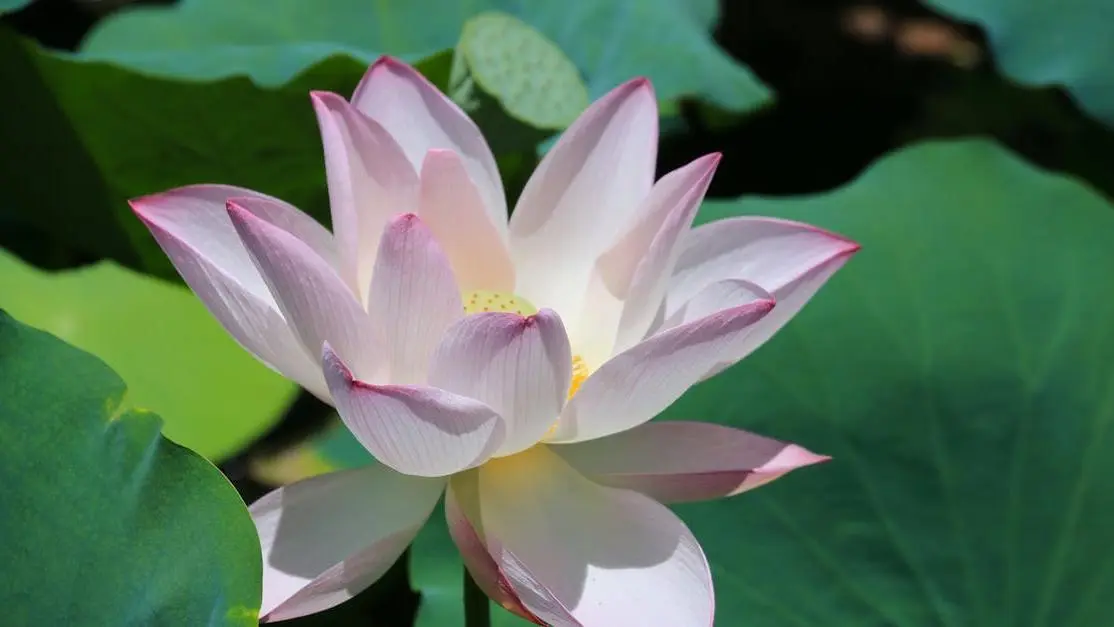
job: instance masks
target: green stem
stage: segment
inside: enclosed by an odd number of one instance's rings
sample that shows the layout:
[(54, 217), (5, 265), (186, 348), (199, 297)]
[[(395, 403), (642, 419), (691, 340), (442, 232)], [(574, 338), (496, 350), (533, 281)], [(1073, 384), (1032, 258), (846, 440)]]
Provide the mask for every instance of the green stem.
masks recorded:
[(463, 572), (463, 597), (465, 621), (465, 627), (490, 627), (490, 605), (487, 596), (478, 586), (465, 568)]

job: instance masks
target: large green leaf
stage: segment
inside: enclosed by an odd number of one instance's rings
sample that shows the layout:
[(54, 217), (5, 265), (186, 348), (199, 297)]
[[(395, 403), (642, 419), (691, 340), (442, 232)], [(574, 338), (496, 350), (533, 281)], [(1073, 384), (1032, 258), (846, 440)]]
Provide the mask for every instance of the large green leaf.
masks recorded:
[(781, 627), (821, 624), (868, 626), (1036, 626), (1093, 627), (1110, 623), (1114, 581), (1114, 454), (1114, 293), (1108, 288), (1114, 265), (1114, 208), (1078, 181), (1036, 170), (987, 141), (921, 144), (885, 158), (844, 189), (810, 198), (706, 203), (703, 220), (749, 212), (802, 220), (837, 230), (861, 242), (864, 249), (770, 344), (735, 368), (697, 388), (670, 409), (668, 417), (713, 420), (796, 441), (835, 460), (734, 499), (680, 508), (707, 552), (717, 580), (718, 624)]
[(418, 54), (455, 46), (466, 19), (486, 10), (506, 11), (535, 27), (559, 45), (587, 78), (592, 97), (635, 75), (649, 75), (662, 98), (699, 93), (732, 110), (747, 110), (765, 102), (769, 93), (753, 75), (716, 46), (708, 34), (715, 17), (715, 3), (708, 0), (568, 0), (564, 2), (522, 2), (518, 0), (371, 2), (364, 0), (334, 0), (325, 11), (317, 3), (300, 0), (183, 0), (177, 8), (128, 11), (105, 21), (89, 38), (82, 53), (90, 58), (109, 60), (148, 72), (177, 77), (212, 78), (245, 74), (264, 84), (281, 84), (328, 54), (345, 54), (367, 63), (382, 53), (401, 55)]
[(147, 412), (122, 409), (126, 385), (102, 362), (0, 312), (0, 491), (0, 562), (4, 564), (0, 599), (5, 625), (113, 625), (143, 627), (154, 625), (255, 625), (260, 599), (261, 567), (257, 536), (243, 502), (217, 469), (195, 454), (159, 436), (160, 419)]
[(976, 22), (986, 30), (997, 59), (1006, 73), (1018, 80), (1039, 85), (1064, 84), (1079, 100), (1084, 109), (1114, 126), (1114, 39), (1109, 31), (1114, 21), (1114, 5), (1106, 0), (1071, 0), (1064, 2), (1049, 0), (929, 0), (929, 4), (960, 19)]
[(76, 270), (51, 274), (39, 271), (0, 250), (0, 307), (27, 323), (50, 332), (83, 350), (96, 354), (130, 383), (130, 402), (152, 410), (166, 418), (166, 436), (214, 460), (233, 454), (278, 421), (295, 391), (295, 386), (254, 359), (229, 336), (188, 289), (147, 277), (106, 262)]

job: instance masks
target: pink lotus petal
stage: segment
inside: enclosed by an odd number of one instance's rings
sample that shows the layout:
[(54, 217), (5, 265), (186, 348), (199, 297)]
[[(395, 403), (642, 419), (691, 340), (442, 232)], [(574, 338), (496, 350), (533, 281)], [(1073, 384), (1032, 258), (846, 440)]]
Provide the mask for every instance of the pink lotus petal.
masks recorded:
[(351, 598), (381, 577), (411, 542), (433, 509), (445, 485), (444, 480), (406, 476), (379, 465), (317, 476), (272, 491), (251, 505), (249, 509), (259, 533), (263, 557), (263, 596), (260, 611), (262, 622), (281, 621), (325, 610)]
[(552, 450), (592, 480), (603, 485), (635, 490), (661, 502), (669, 503), (703, 500), (731, 496), (762, 485), (798, 468), (828, 460), (825, 456), (816, 455), (798, 446), (717, 424), (694, 422), (655, 422), (646, 423), (624, 432), (595, 440), (573, 444), (554, 446)]
[(388, 219), (393, 215), (414, 211), (417, 207), (418, 177), (402, 150), (389, 133), (377, 123), (363, 115), (339, 95), (327, 92), (312, 92), (311, 97), (316, 112), (323, 141), (333, 226), (338, 242), (342, 262), (337, 268), (352, 290), (362, 297), (370, 280), (381, 233)]
[[(523, 605), (517, 594), (499, 565), (494, 561), (473, 527), (460, 509), (452, 492), (447, 492), (445, 502), (445, 513), (450, 534), (459, 551), (471, 577), (489, 598), (507, 610), (535, 624), (546, 625), (545, 621), (535, 615)], [(552, 595), (539, 595), (530, 605), (537, 606), (546, 606), (558, 611), (560, 621), (575, 621)], [(504, 551), (505, 563), (510, 564), (510, 569), (517, 573), (526, 574), (519, 561)], [(532, 586), (531, 589), (537, 589), (541, 586)]]
[(563, 411), (556, 430), (549, 440), (556, 443), (589, 440), (624, 431), (648, 421), (671, 404), (717, 364), (731, 358), (729, 350), (774, 308), (774, 300), (759, 299), (662, 332), (613, 357), (587, 378)]
[(484, 313), (468, 316), (449, 329), (432, 359), (429, 380), (431, 385), (481, 401), (503, 416), (508, 426), (507, 437), (495, 455), (506, 455), (518, 452), (537, 443), (556, 420), (568, 394), (571, 380), (571, 351), (568, 338), (560, 318), (552, 310), (545, 309), (526, 317), (511, 313)]
[(686, 237), (669, 286), (664, 311), (664, 329), (706, 315), (712, 298), (706, 293), (701, 297), (705, 303), (700, 307), (687, 307), (689, 302), (706, 290), (722, 294), (724, 290), (714, 284), (727, 280), (742, 280), (758, 285), (774, 296), (778, 303), (776, 311), (760, 324), (746, 340), (749, 347), (742, 355), (748, 354), (770, 338), (795, 315), (832, 275), (860, 248), (858, 244), (840, 236), (806, 224), (764, 217), (739, 217), (707, 223), (692, 230)]
[(382, 57), (370, 67), (353, 94), (352, 104), (384, 127), (400, 145), (416, 171), (420, 171), (421, 165), (429, 150), (439, 148), (448, 149), (462, 156), (465, 167), (483, 199), (486, 208), (495, 224), (506, 224), (507, 208), (499, 172), (494, 158), (478, 127), (464, 112), (417, 71), (401, 61), (388, 57)]
[(229, 219), (225, 206), (229, 197), (256, 197), (263, 212), (260, 217), (306, 241), (308, 245), (327, 255), (330, 249), (328, 232), (311, 218), (293, 207), (274, 198), (242, 188), (220, 185), (194, 185), (130, 201), (133, 210), (149, 229), (187, 284), (198, 296), (224, 328), (246, 349), (270, 367), (299, 383), (320, 398), (328, 400), (328, 392), (316, 361), (304, 350), (283, 315)]
[[(518, 274), (517, 292), (538, 307), (552, 307), (564, 315), (572, 331), (580, 327), (579, 321), (570, 319), (582, 312), (592, 267), (600, 255), (617, 241), (652, 187), (657, 147), (657, 103), (648, 80), (636, 79), (623, 84), (593, 104), (566, 130), (532, 175), (518, 201), (510, 223), (510, 249)], [(574, 331), (574, 344), (579, 344)]]
[(384, 341), (390, 370), (389, 380), (395, 384), (416, 384), (425, 382), (429, 361), (445, 330), (464, 315), (459, 289), (448, 259), (428, 228), (413, 214), (403, 214), (390, 221), (383, 233), (367, 300), (369, 314)]
[(661, 306), (673, 267), (679, 254), (681, 237), (689, 230), (721, 157), (717, 152), (701, 158), (666, 175), (656, 183), (626, 232), (596, 263), (582, 319), (581, 355), (591, 363), (601, 363), (614, 352), (623, 351), (643, 339)]
[(421, 476), (446, 476), (483, 463), (497, 450), (505, 437), (506, 429), (503, 419), (489, 407), (478, 401), (437, 388), (422, 386), (376, 385), (357, 380), (342, 360), (326, 346), (323, 358), (325, 377), (340, 417), (359, 442), (380, 462), (402, 473)]
[[(452, 478), (446, 500), (451, 530), (473, 575), (483, 578), (482, 589), (496, 591), (498, 600), (520, 605), (531, 615), (554, 626), (634, 625), (711, 626), (714, 609), (711, 575), (700, 546), (681, 520), (662, 505), (636, 492), (602, 487), (585, 478), (543, 445), (512, 457), (498, 459), (472, 471)], [(487, 564), (477, 548), (482, 546), (491, 562)]]
[(449, 258), (462, 291), (485, 290), (510, 293), (514, 289), (515, 274), (506, 244), (506, 220), (494, 222), (485, 209), (484, 200), (469, 176), (461, 157), (452, 151), (445, 149), (433, 149), (428, 152), (422, 165), (420, 199), (418, 213), (433, 233)]
[(258, 218), (289, 233), (306, 244), (331, 267), (339, 268), (339, 259), (336, 240), (330, 232), (313, 218), (285, 202), (274, 198), (253, 193), (248, 195), (234, 195), (226, 197), (220, 208), (225, 219), (227, 219), (227, 204), (231, 202), (245, 209)]
[(318, 353), (327, 341), (364, 377), (376, 376), (383, 369), (371, 320), (348, 287), (331, 267), (305, 243), (290, 234), (255, 216), (248, 208), (252, 203), (246, 199), (238, 199), (227, 206), (228, 215), (273, 295), (280, 309), (307, 350)]

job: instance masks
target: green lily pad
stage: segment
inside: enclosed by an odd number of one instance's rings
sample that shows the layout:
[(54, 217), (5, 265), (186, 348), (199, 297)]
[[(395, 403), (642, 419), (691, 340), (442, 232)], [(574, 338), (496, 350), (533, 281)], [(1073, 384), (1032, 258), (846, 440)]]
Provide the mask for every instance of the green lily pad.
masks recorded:
[(104, 21), (89, 37), (82, 52), (86, 58), (105, 60), (163, 76), (210, 79), (244, 74), (263, 84), (282, 84), (326, 56), (341, 54), (368, 63), (381, 53), (401, 55), (425, 53), (454, 46), (467, 19), (486, 11), (503, 11), (536, 28), (566, 52), (587, 79), (590, 95), (595, 98), (622, 81), (637, 75), (648, 75), (664, 100), (688, 94), (703, 95), (734, 111), (750, 110), (767, 102), (770, 93), (752, 74), (715, 45), (709, 34), (716, 17), (716, 4), (707, 0), (569, 0), (553, 3), (506, 0), (476, 0), (466, 3), (448, 3), (438, 0), (369, 3), (364, 0), (334, 0), (325, 12), (315, 3), (298, 0), (184, 0), (174, 8), (147, 8), (120, 13)]
[(212, 459), (221, 459), (238, 451), (277, 422), (296, 390), (294, 385), (253, 358), (231, 338), (188, 289), (136, 273), (106, 261), (77, 270), (52, 274), (36, 270), (0, 249), (0, 306), (25, 322), (52, 333), (79, 348), (97, 355), (130, 383), (129, 403), (157, 412), (166, 419), (165, 436)]
[(1108, 124), (1114, 125), (1114, 39), (1109, 32), (1114, 20), (1114, 5), (1106, 0), (1073, 0), (1057, 3), (1044, 1), (1024, 2), (1009, 0), (929, 0), (929, 4), (961, 20), (976, 22), (986, 30), (996, 58), (1004, 72), (1017, 80), (1038, 85), (1063, 85), (1076, 96), (1083, 108)]
[(718, 421), (801, 443), (834, 460), (730, 500), (685, 506), (679, 509), (705, 547), (717, 581), (718, 624), (775, 627), (809, 625), (1048, 625), (1090, 627), (1109, 623), (1114, 585), (1114, 545), (1108, 540), (1114, 518), (1114, 325), (1114, 293), (1108, 287), (1114, 264), (1114, 208), (1088, 187), (1070, 178), (1040, 171), (985, 140), (921, 144), (889, 155), (844, 189), (808, 198), (705, 203), (702, 220), (748, 213), (802, 220), (846, 234), (862, 243), (863, 249), (776, 338), (743, 363), (693, 390), (670, 409), (666, 417)]
[(479, 14), (465, 23), (457, 51), (457, 60), (462, 76), (452, 82), (466, 81), (468, 85), (476, 84), (482, 91), (494, 98), (508, 115), (537, 129), (560, 130), (570, 125), (589, 104), (587, 89), (580, 77), (577, 69), (558, 47), (532, 27), (509, 15), (496, 12)]
[(4, 584), (0, 589), (5, 625), (256, 625), (261, 592), (261, 563), (256, 532), (243, 502), (218, 470), (199, 456), (159, 436), (160, 419), (152, 413), (123, 409), (124, 383), (103, 362), (0, 312), (0, 485), (0, 560), (4, 565)]

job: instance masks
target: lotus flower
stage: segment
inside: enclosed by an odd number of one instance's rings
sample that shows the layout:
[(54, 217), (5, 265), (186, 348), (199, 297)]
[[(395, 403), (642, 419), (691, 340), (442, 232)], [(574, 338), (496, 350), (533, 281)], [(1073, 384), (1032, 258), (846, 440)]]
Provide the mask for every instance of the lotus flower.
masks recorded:
[(557, 625), (710, 625), (714, 606), (710, 572), (701, 548), (687, 528), (663, 503), (731, 496), (823, 458), (799, 447), (722, 426), (692, 422), (647, 422), (696, 383), (743, 358), (774, 334), (859, 247), (846, 239), (804, 224), (746, 216), (690, 228), (720, 156), (711, 154), (653, 181), (657, 138), (656, 99), (646, 79), (628, 81), (597, 101), (565, 132), (529, 180), (509, 221), (496, 162), (474, 123), (412, 68), (386, 57), (372, 66), (350, 101), (331, 93), (312, 94), (324, 143), (333, 232), (277, 198), (220, 184), (186, 187), (132, 201), (135, 208), (186, 281), (233, 337), (261, 360), (335, 406), (343, 422), (381, 464), (318, 476), (273, 491), (251, 506), (264, 552), (263, 620), (289, 619), (335, 606), (374, 582), (410, 543), (444, 493), (451, 533), (477, 583), (501, 605), (535, 622)]

